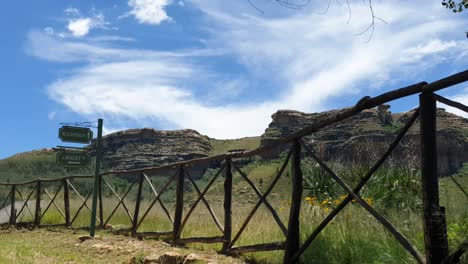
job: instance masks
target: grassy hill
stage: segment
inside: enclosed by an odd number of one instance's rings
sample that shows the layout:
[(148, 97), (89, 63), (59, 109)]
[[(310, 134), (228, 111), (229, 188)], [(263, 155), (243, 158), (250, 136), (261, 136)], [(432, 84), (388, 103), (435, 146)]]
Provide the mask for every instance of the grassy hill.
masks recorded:
[(210, 142), (213, 148), (213, 150), (212, 155), (216, 155), (220, 154), (225, 153), (231, 150), (249, 150), (254, 149), (260, 146), (260, 137), (244, 137), (246, 138), (234, 139), (219, 140), (217, 139), (210, 139)]

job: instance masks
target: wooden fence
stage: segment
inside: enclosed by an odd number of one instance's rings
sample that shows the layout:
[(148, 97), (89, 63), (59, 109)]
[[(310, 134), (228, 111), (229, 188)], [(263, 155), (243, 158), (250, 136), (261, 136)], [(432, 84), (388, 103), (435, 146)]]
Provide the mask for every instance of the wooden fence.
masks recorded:
[[(102, 173), (99, 180), (99, 213), (97, 220), (101, 228), (106, 226), (118, 208), (122, 207), (131, 222), (131, 227), (128, 231), (134, 236), (159, 236), (169, 238), (174, 244), (197, 243), (222, 243), (222, 253), (229, 254), (263, 251), (284, 250), (283, 263), (297, 263), (304, 252), (325, 227), (354, 199), (371, 215), (383, 225), (408, 252), (420, 263), (447, 263), (456, 262), (465, 251), (462, 247), (449, 256), (444, 210), (439, 204), (436, 145), (436, 101), (468, 112), (468, 107), (438, 95), (435, 92), (468, 80), (468, 70), (428, 84), (424, 82), (391, 91), (375, 97), (364, 97), (355, 106), (341, 110), (333, 116), (329, 116), (290, 135), (284, 137), (269, 145), (260, 147), (254, 150), (229, 153), (170, 164), (163, 166), (131, 170), (113, 171)], [(363, 111), (394, 100), (419, 93), (419, 106), (380, 159), (375, 163), (355, 187), (348, 186), (330, 167), (319, 158), (313, 147), (305, 144), (302, 138), (332, 124), (343, 120)], [(418, 118), (420, 119), (421, 146), (421, 160), (425, 254), (418, 251), (403, 234), (359, 195), (360, 191), (398, 145), (403, 137)], [(16, 221), (23, 212), (28, 212), (33, 220), (27, 223), (35, 227), (45, 226), (40, 221), (53, 205), (63, 218), (64, 223), (55, 225), (72, 226), (82, 211), (89, 210), (88, 201), (92, 193), (79, 193), (72, 181), (92, 179), (92, 176), (70, 176), (58, 179), (38, 179), (33, 181), (20, 183), (0, 183), (10, 190), (0, 209), (10, 204), (9, 225), (21, 224)], [(305, 154), (314, 160), (348, 193), (347, 197), (328, 214), (302, 244), (300, 240), (300, 213), (303, 189), (303, 177), (301, 169), (301, 159)], [(285, 144), (291, 146), (284, 162), (266, 191), (262, 193), (249, 176), (236, 165), (233, 159), (250, 157), (268, 152)], [(266, 207), (284, 235), (284, 240), (271, 243), (243, 246), (234, 246), (261, 205)], [(237, 232), (233, 234), (232, 221), (233, 187), (233, 173), (237, 173), (253, 190), (259, 199)], [(181, 234), (194, 210), (200, 202), (204, 204), (217, 227), (223, 235), (211, 237), (197, 237), (181, 238)], [(273, 189), (290, 163), (292, 182), (292, 189), (288, 223), (284, 223), (267, 199)], [(157, 202), (172, 225), (172, 230), (153, 232), (137, 232), (140, 227)], [(188, 170), (189, 166), (218, 160), (222, 164), (204, 189), (200, 189)], [(223, 203), (224, 221), (220, 221), (205, 197), (206, 193), (221, 174), (224, 174), (224, 199)], [(113, 175), (136, 175), (129, 188), (121, 195), (106, 180)], [(175, 210), (173, 216), (161, 198), (171, 183), (175, 184)], [(117, 198), (118, 204), (104, 218), (103, 192), (105, 188)], [(184, 184), (191, 184), (198, 196), (184, 215)], [(170, 171), (174, 174), (157, 190), (147, 174)], [(154, 196), (147, 208), (143, 211), (141, 205), (143, 185), (149, 186)], [(82, 202), (75, 213), (70, 212), (70, 196), (72, 192)], [(133, 211), (126, 199), (133, 187), (138, 188)], [(31, 186), (26, 196), (20, 190), (20, 186)], [(58, 193), (63, 193), (63, 207), (57, 201)], [(29, 205), (34, 199), (35, 209), (31, 210)], [(22, 205), (18, 211), (16, 205), (19, 200)], [(47, 188), (56, 188), (55, 192), (50, 193)], [(47, 205), (43, 208), (41, 201), (47, 201)]]

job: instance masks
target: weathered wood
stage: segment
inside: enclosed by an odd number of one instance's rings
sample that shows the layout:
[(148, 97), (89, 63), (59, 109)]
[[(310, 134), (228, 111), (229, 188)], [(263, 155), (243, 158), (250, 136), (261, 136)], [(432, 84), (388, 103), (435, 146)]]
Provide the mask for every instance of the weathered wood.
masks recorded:
[(118, 204), (116, 206), (108, 217), (104, 224), (102, 225), (104, 226), (108, 223), (119, 207), (122, 203), (122, 205), (131, 222), (133, 223), (133, 218), (125, 204), (124, 200), (131, 190), (136, 183), (138, 181), (134, 181), (122, 197), (122, 199), (117, 193), (105, 179), (104, 182), (119, 200)]
[(11, 188), (10, 205), (10, 219), (9, 224), (11, 225), (15, 225), (16, 223), (16, 211), (15, 206), (16, 202), (15, 198), (16, 190), (16, 185), (12, 185)]
[(199, 243), (208, 243), (206, 244), (215, 243), (224, 243), (225, 241), (223, 236), (216, 236), (214, 237), (197, 237), (185, 238), (177, 239), (175, 240), (176, 244)]
[(239, 173), (244, 180), (251, 186), (254, 191), (270, 212), (275, 221), (278, 225), (285, 236), (287, 235), (287, 231), (286, 226), (285, 226), (276, 212), (269, 202), (263, 196), (259, 190), (256, 186), (248, 177), (245, 173), (238, 168), (234, 163), (233, 166)]
[(424, 222), (424, 234), (425, 240), (426, 260), (428, 264), (441, 263), (448, 255), (448, 246), (444, 214), (443, 214), (440, 208), (439, 201), (437, 166), (437, 153), (436, 130), (436, 101), (431, 93), (422, 93), (420, 96), (420, 110), (421, 114), (420, 121), (421, 147), (421, 166), (422, 186), (423, 200)]
[(436, 81), (429, 84), (424, 87), (423, 88), (422, 92), (429, 93), (437, 91), (448, 87), (468, 81), (468, 70), (465, 70), (465, 71), (457, 73), (452, 75)]
[(461, 263), (461, 259), (462, 255), (466, 253), (468, 250), (468, 241), (464, 241), (460, 246), (458, 249), (457, 249), (442, 262), (442, 264), (452, 264)]
[(98, 184), (98, 197), (99, 215), (99, 227), (102, 228), (104, 227), (103, 222), (104, 224), (104, 218), (103, 199), (102, 195), (103, 189), (102, 183), (103, 179), (103, 176), (101, 175), (99, 175)]
[[(201, 201), (203, 202), (212, 218), (215, 223), (220, 231), (223, 232), (224, 232), (224, 230), (220, 222), (215, 214), (213, 210), (203, 195)], [(198, 195), (201, 195), (201, 191), (200, 190), (191, 176), (188, 172), (189, 171), (185, 170), (185, 173), (187, 177), (194, 187)]]
[(189, 218), (201, 199), (202, 199), (211, 186), (217, 178), (219, 175), (224, 169), (226, 165), (224, 164), (217, 172), (210, 181), (207, 185), (204, 190), (199, 196), (196, 200), (192, 205), (187, 213), (184, 218), (182, 222), (179, 230), (179, 234), (175, 234), (180, 236), (183, 229)]
[[(32, 189), (32, 190), (29, 195), (28, 194), (26, 201), (23, 197), (21, 193), (17, 188), (16, 190), (17, 192), (23, 203), (23, 204), (18, 213), (17, 214), (18, 218), (20, 216), (24, 209), (25, 208), (27, 209), (30, 215), (34, 218), (34, 216), (31, 211), (28, 204), (29, 200), (34, 192), (36, 190)], [(1, 208), (3, 208), (4, 207), (0, 207)]]
[(58, 224), (42, 224), (38, 226), (40, 227), (59, 227), (66, 226), (66, 225), (65, 223), (62, 223)]
[(224, 211), (224, 233), (223, 237), (225, 241), (222, 248), (222, 252), (226, 252), (230, 245), (232, 236), (232, 193), (233, 187), (232, 183), (233, 179), (232, 170), (232, 159), (226, 159), (225, 179), (224, 182), (224, 201), (223, 205)]
[(69, 227), (71, 225), (70, 218), (70, 203), (69, 192), (69, 188), (68, 179), (64, 179), (63, 181), (64, 197), (64, 202), (65, 218), (65, 222), (67, 227)]
[(337, 175), (309, 148), (306, 145), (305, 148), (308, 153), (334, 180), (350, 195), (378, 221), (392, 234), (395, 238), (410, 254), (414, 256), (419, 263), (425, 263), (423, 255), (419, 252), (417, 248), (412, 245), (405, 236), (394, 227), (386, 218), (381, 215), (366, 202), (357, 194)]
[(451, 174), (450, 177), (452, 180), (456, 185), (464, 194), (467, 199), (468, 199), (468, 194), (462, 187), (455, 179)]
[[(391, 154), (398, 145), (404, 136), (414, 123), (419, 115), (419, 108), (415, 110), (415, 111), (403, 128), (400, 131), (397, 136), (394, 140), (390, 145), (387, 150), (381, 158), (377, 161), (360, 181), (357, 186), (353, 190), (356, 194), (361, 190), (371, 177), (382, 165)], [(352, 199), (352, 198), (349, 194), (339, 205), (329, 213), (326, 217), (314, 230), (309, 236), (303, 244), (299, 250), (292, 259), (292, 261), (297, 261), (300, 256), (301, 256), (314, 240), (320, 233), (334, 218)], [(301, 140), (299, 140), (304, 147), (307, 147)]]
[[(94, 192), (90, 191), (92, 192), (89, 192), (85, 199), (84, 198), (83, 202), (75, 214), (71, 221), (70, 225), (74, 225), (73, 224), (75, 220), (84, 206), (85, 207), (91, 212), (91, 210), (86, 204), (88, 200), (92, 194)], [(99, 220), (98, 218), (97, 220)]]
[[(2, 205), (1, 204), (0, 208), (4, 208), (9, 200), (10, 200), (11, 190), (10, 188), (10, 191), (9, 191), (7, 196), (6, 196), (4, 201)], [(8, 216), (9, 214), (7, 210)]]
[(288, 228), (285, 251), (284, 254), (283, 263), (287, 264), (292, 263), (296, 263), (292, 261), (293, 255), (299, 250), (300, 246), (300, 211), (302, 198), (303, 186), (303, 177), (301, 167), (301, 145), (297, 139), (293, 144), (293, 148), (291, 158), (292, 191), (291, 198), (290, 214), (289, 215)]
[(247, 226), (251, 219), (254, 215), (259, 207), (270, 193), (282, 175), (287, 166), (289, 162), (290, 156), (291, 158), (292, 148), (288, 153), (283, 164), (277, 174), (264, 194), (263, 193), (263, 198), (259, 200), (249, 214), (239, 230), (230, 244), (229, 247), (232, 247), (234, 244), (240, 237), (244, 230)]
[(38, 181), (45, 182), (59, 182), (63, 180), (64, 179), (72, 179), (77, 178), (82, 179), (93, 178), (93, 176), (78, 176), (72, 175), (74, 176), (68, 176), (59, 178), (51, 179), (41, 179), (41, 178), (30, 181), (14, 183), (0, 183), (0, 186), (10, 186), (13, 184), (18, 185), (16, 186), (23, 185), (27, 185), (37, 183)]
[[(161, 200), (162, 199), (158, 199), (159, 203), (169, 220), (170, 220), (171, 224), (174, 222), (172, 217), (168, 210), (164, 204)], [(148, 176), (144, 173), (143, 174), (144, 176), (151, 189), (155, 195), (157, 197), (158, 197), (158, 193), (154, 187)]]
[(137, 226), (137, 230), (141, 224), (154, 205), (160, 198), (160, 197), (171, 183), (173, 182), (175, 178), (178, 174), (178, 171), (176, 171), (176, 172), (168, 181), (162, 188), (157, 196), (148, 207), (147, 209), (141, 218)]
[(63, 186), (61, 185), (53, 197), (52, 199), (52, 197), (48, 191), (43, 187), (43, 189), (51, 201), (48, 206), (45, 210), (43, 214), (44, 215), (47, 211), (49, 208), (52, 203), (56, 209), (57, 209), (64, 219), (65, 219), (65, 215), (61, 209), (58, 206), (55, 202), (56, 197), (57, 197), (61, 190)]
[(142, 198), (142, 191), (143, 185), (144, 175), (142, 172), (139, 177), (139, 183), (135, 206), (134, 215), (132, 223), (132, 235), (135, 235), (137, 230), (139, 213), (141, 200)]
[[(84, 202), (88, 199), (85, 200), (81, 195), (70, 181), (68, 182), (70, 187), (72, 187), (73, 191), (75, 192), (82, 202)], [(91, 212), (92, 211), (86, 204), (85, 202), (84, 206)], [(89, 198), (89, 195), (88, 196)]]
[(34, 226), (39, 226), (42, 217), (41, 208), (41, 192), (42, 186), (41, 180), (39, 180), (37, 181), (36, 190), (36, 202), (35, 211)]
[(286, 247), (286, 242), (274, 242), (270, 243), (260, 244), (244, 246), (234, 247), (228, 250), (227, 251), (228, 254), (236, 254), (252, 252), (271, 251), (280, 250), (284, 250)]
[(163, 232), (136, 232), (134, 235), (134, 236), (139, 237), (160, 237), (165, 236), (172, 237), (173, 235), (173, 231), (167, 231)]
[(468, 113), (468, 106), (465, 105), (461, 103), (454, 101), (451, 100), (436, 94), (433, 94), (434, 98), (438, 101), (449, 106), (451, 106), (460, 110)]
[(182, 228), (183, 207), (184, 205), (183, 196), (184, 198), (184, 170), (183, 166), (179, 166), (179, 171), (176, 183), (176, 199), (175, 212), (173, 228), (174, 235), (173, 240), (175, 241), (179, 239), (181, 234)]

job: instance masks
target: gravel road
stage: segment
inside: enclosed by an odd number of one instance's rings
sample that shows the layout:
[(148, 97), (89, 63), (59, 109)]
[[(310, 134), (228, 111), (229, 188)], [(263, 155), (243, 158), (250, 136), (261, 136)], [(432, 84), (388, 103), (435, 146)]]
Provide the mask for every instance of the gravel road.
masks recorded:
[[(10, 209), (11, 211), (10, 205), (6, 205), (5, 207), (0, 209), (0, 224), (5, 223), (6, 223), (9, 221), (10, 213)], [(16, 202), (15, 205), (16, 210), (21, 210), (21, 209), (24, 204), (24, 202)], [(26, 210), (28, 209), (26, 207), (23, 211), (22, 216), (24, 213), (28, 214), (30, 213)], [(28, 203), (29, 207), (34, 206), (33, 202), (29, 201)]]

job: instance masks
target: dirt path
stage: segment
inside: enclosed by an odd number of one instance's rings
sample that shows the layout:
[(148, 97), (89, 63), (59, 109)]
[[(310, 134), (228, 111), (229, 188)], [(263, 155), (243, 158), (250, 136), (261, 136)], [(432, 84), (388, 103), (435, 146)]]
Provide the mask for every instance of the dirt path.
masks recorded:
[[(11, 209), (10, 205), (6, 205), (4, 208), (0, 208), (0, 224), (9, 222), (10, 212)], [(24, 204), (24, 202), (16, 202), (15, 205), (16, 210), (20, 211)], [(34, 202), (29, 201), (28, 204), (29, 207), (34, 206), (33, 203)], [(27, 208), (25, 208), (22, 210), (28, 214), (30, 213), (28, 211), (27, 213)]]
[(107, 263), (111, 264), (122, 263), (210, 263), (246, 263), (242, 260), (233, 258), (217, 254), (215, 251), (200, 251), (192, 249), (175, 248), (161, 241), (153, 240), (139, 240), (128, 237), (112, 235), (105, 232), (99, 233), (100, 237), (95, 239), (91, 239), (80, 241), (80, 236), (86, 236), (87, 233), (81, 231), (77, 232), (65, 229), (55, 229), (25, 230), (8, 229), (6, 230), (0, 230), (0, 263), (81, 263)]

